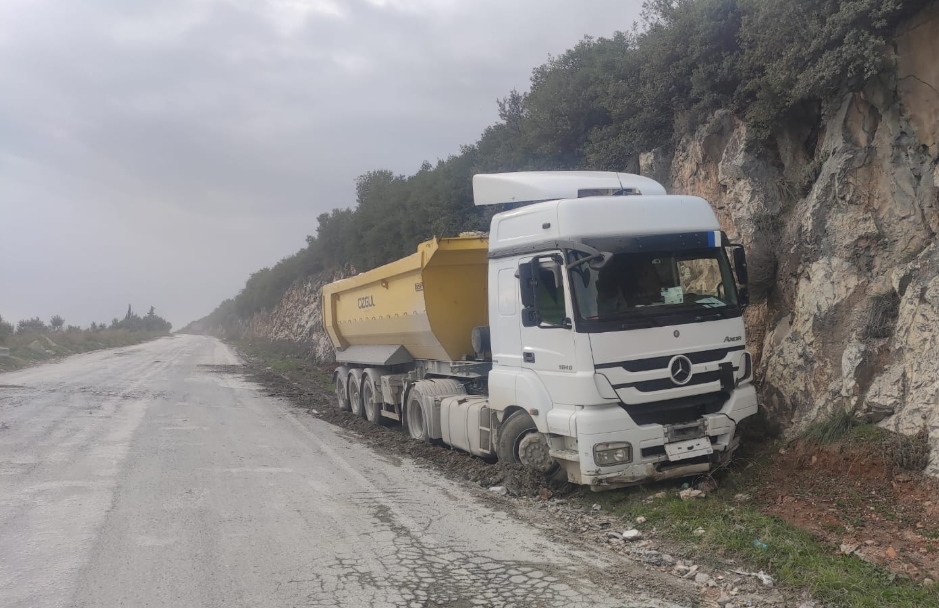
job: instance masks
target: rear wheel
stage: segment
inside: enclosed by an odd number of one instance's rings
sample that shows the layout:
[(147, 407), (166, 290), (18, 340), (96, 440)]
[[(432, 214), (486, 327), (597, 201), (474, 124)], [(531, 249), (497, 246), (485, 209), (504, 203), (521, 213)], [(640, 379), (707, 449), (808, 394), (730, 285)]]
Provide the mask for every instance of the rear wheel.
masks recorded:
[(406, 413), (406, 424), (409, 435), (413, 438), (425, 442), (430, 440), (429, 434), (425, 424), (422, 402), (423, 394), (416, 388), (410, 391), (407, 402)]
[(349, 400), (351, 413), (356, 416), (363, 416), (363, 411), (361, 395), (361, 378), (353, 374), (349, 376)]
[(335, 377), (335, 387), (337, 400), (339, 409), (343, 411), (349, 411), (350, 407), (347, 389), (345, 384), (342, 380), (341, 376), (338, 373)]
[(431, 379), (416, 382), (409, 392), (406, 403), (405, 420), (409, 435), (413, 438), (422, 441), (431, 441), (432, 437), (430, 431), (431, 421), (426, 420), (422, 402), (424, 397), (442, 397), (452, 395), (465, 395), (465, 389), (462, 384), (452, 379)]
[(547, 440), (538, 430), (533, 420), (526, 412), (516, 411), (503, 421), (499, 429), (496, 448), (497, 456), (500, 461), (512, 463), (520, 463), (527, 467), (540, 472), (549, 473), (556, 469), (557, 463), (550, 455)]
[(370, 422), (377, 424), (383, 424), (384, 419), (381, 414), (381, 404), (376, 402), (374, 395), (374, 390), (371, 383), (368, 378), (363, 378), (362, 388), (361, 392), (365, 417)]

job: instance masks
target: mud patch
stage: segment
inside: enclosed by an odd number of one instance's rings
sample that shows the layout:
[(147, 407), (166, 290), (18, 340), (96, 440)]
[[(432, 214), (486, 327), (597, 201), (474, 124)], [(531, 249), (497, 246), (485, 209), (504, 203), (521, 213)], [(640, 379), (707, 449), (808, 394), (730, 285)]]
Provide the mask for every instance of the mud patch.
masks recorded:
[[(447, 446), (414, 441), (400, 425), (388, 426), (375, 425), (362, 418), (338, 409), (334, 395), (321, 378), (309, 377), (292, 379), (249, 361), (243, 370), (250, 380), (264, 387), (266, 395), (287, 400), (298, 407), (303, 408), (325, 421), (352, 432), (370, 446), (389, 458), (407, 457), (424, 466), (430, 466), (452, 479), (468, 481), (483, 487), (504, 486), (509, 494), (518, 496), (559, 495), (565, 495), (577, 489), (565, 481), (559, 481), (516, 464), (493, 463)], [(321, 369), (318, 373), (329, 373)]]
[(200, 370), (210, 372), (208, 373), (231, 374), (240, 374), (245, 372), (245, 366), (241, 365), (205, 364), (198, 364), (197, 366)]

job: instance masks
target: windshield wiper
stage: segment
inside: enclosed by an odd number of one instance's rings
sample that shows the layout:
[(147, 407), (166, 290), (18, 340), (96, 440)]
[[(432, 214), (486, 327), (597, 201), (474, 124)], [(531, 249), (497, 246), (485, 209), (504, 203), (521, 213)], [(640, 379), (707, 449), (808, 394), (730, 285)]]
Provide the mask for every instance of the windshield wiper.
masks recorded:
[(725, 314), (726, 308), (711, 310), (705, 313), (695, 316), (695, 322), (711, 319), (719, 319), (726, 318), (727, 315)]

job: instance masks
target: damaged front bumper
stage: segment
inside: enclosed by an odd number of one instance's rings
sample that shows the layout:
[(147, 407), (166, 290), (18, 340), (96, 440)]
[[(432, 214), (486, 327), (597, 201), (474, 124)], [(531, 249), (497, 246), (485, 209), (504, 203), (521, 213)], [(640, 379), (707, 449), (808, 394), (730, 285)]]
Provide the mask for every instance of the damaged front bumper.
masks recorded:
[[(649, 424), (638, 426), (618, 407), (591, 407), (578, 411), (575, 417), (577, 434), (576, 448), (572, 446), (565, 450), (552, 450), (552, 454), (565, 469), (571, 482), (589, 486), (596, 490), (612, 489), (645, 483), (707, 473), (728, 460), (739, 443), (736, 433), (737, 422), (757, 412), (757, 400), (754, 388), (746, 384), (733, 392), (719, 412), (704, 415), (692, 422), (672, 425)], [(593, 450), (596, 444), (628, 441), (632, 452), (632, 462), (610, 466), (600, 466), (594, 461)]]

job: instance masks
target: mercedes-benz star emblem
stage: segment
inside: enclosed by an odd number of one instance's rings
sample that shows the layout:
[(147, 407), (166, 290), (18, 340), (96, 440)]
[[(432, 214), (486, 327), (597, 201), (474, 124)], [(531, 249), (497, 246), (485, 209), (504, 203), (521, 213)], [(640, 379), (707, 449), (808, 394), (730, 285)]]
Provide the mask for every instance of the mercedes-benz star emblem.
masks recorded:
[(686, 384), (691, 380), (692, 374), (692, 365), (690, 360), (685, 355), (677, 355), (670, 360), (669, 365), (669, 370), (672, 381), (677, 385), (681, 386)]

